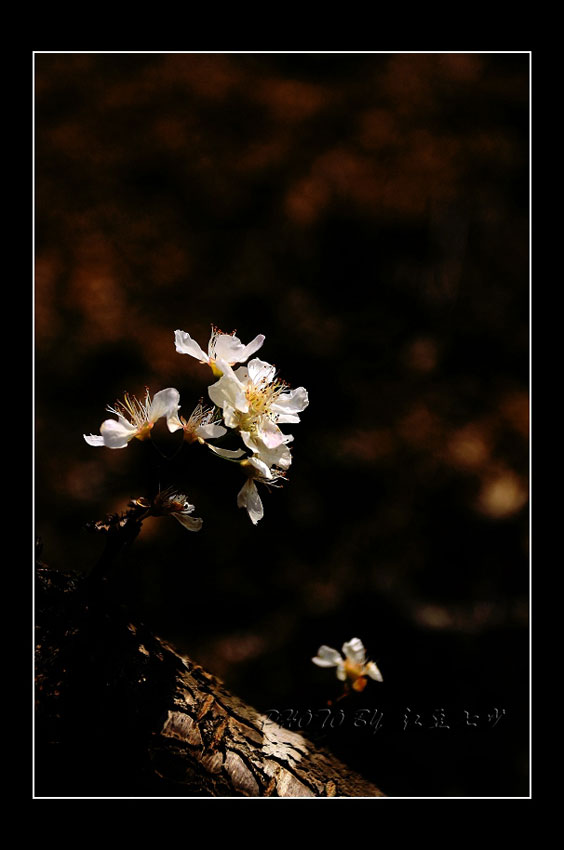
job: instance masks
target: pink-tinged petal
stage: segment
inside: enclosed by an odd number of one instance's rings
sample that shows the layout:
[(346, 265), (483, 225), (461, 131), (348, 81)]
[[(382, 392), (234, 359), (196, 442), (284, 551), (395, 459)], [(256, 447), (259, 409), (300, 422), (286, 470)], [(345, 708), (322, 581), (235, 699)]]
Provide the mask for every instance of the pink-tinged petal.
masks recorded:
[(381, 682), (383, 682), (383, 677), (377, 666), (374, 662), (369, 662), (364, 669), (364, 673), (374, 680)]
[[(241, 431), (240, 435), (244, 443), (253, 453), (256, 457), (265, 463), (268, 468), (277, 467), (284, 470), (288, 469), (292, 462), (291, 452), (284, 443), (271, 449), (261, 440), (255, 437), (249, 432)], [(285, 443), (292, 439), (292, 435), (285, 435)]]
[(199, 531), (203, 524), (203, 519), (196, 517), (192, 517), (184, 513), (180, 512), (175, 512), (171, 514), (184, 528), (190, 531)]
[(105, 446), (112, 449), (117, 449), (126, 447), (129, 442), (137, 433), (137, 428), (123, 420), (118, 421), (111, 419), (102, 423), (100, 430)]
[(250, 343), (245, 346), (240, 354), (238, 363), (239, 362), (243, 363), (263, 345), (265, 339), (265, 335), (259, 334)]
[(313, 663), (320, 667), (334, 667), (343, 662), (340, 653), (336, 650), (325, 645), (322, 645), (319, 649), (316, 657), (312, 658)]
[(270, 364), (257, 358), (256, 358), (248, 362), (247, 368), (250, 380), (256, 385), (262, 382), (269, 384), (274, 380), (276, 372), (276, 368)]
[(227, 429), (219, 424), (212, 423), (205, 425), (200, 425), (196, 430), (195, 434), (205, 440), (210, 439), (215, 439), (223, 436), (227, 433)]
[(365, 649), (360, 639), (354, 638), (343, 644), (342, 651), (346, 658), (355, 664), (364, 665), (365, 659)]
[(285, 443), (285, 436), (278, 426), (270, 420), (264, 417), (259, 422), (257, 431), (259, 439), (269, 448), (272, 449), (284, 443)]
[(180, 395), (177, 389), (173, 388), (167, 388), (156, 393), (151, 403), (148, 413), (148, 418), (150, 422), (155, 422), (162, 417), (167, 417), (167, 419), (174, 419), (177, 412), (180, 406), (179, 401)]
[(252, 480), (248, 479), (241, 489), (237, 497), (237, 503), (238, 507), (246, 509), (253, 524), (256, 525), (264, 515), (264, 509), (256, 486)]
[(291, 423), (300, 421), (298, 413), (306, 409), (309, 404), (309, 400), (307, 391), (303, 386), (298, 388), (282, 393), (271, 406), (271, 411), (276, 415), (278, 423)]
[(105, 445), (104, 441), (104, 437), (100, 435), (94, 435), (83, 435), (84, 439), (86, 443), (92, 446), (103, 446)]
[(209, 357), (202, 349), (196, 341), (192, 339), (188, 333), (181, 330), (175, 330), (175, 346), (178, 353), (190, 355), (203, 363), (209, 363)]

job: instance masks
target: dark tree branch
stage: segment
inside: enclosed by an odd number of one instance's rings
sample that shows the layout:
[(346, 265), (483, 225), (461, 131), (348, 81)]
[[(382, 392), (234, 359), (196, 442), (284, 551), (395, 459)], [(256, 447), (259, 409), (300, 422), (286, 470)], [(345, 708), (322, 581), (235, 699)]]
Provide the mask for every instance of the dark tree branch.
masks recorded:
[(221, 682), (142, 626), (130, 623), (125, 611), (110, 600), (103, 583), (94, 603), (86, 581), (38, 565), (36, 601), (37, 637), (36, 795), (46, 796), (332, 797), (384, 797), (381, 791), (300, 734), (283, 729), (230, 693)]

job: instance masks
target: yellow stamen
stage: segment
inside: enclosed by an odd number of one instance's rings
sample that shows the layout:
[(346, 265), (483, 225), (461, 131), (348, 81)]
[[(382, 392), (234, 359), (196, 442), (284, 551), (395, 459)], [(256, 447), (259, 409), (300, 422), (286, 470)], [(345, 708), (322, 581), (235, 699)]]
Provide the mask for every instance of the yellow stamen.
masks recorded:
[(344, 662), (344, 666), (347, 677), (353, 681), (357, 679), (362, 675), (364, 670), (363, 666), (354, 662), (347, 658), (346, 658)]

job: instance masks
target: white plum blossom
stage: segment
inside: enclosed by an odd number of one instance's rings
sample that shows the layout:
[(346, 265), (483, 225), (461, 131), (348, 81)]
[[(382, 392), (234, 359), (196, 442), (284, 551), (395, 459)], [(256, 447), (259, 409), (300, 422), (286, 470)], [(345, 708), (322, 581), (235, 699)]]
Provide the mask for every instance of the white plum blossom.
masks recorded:
[[(261, 333), (245, 346), (233, 332), (226, 334), (213, 325), (206, 352), (186, 331), (176, 329), (175, 334), (176, 351), (209, 365), (216, 380), (207, 390), (214, 407), (205, 406), (202, 398), (187, 419), (180, 415), (180, 396), (177, 389), (170, 387), (159, 392), (152, 399), (147, 388), (143, 400), (127, 394), (107, 410), (117, 418), (105, 420), (100, 427), (100, 435), (82, 435), (88, 445), (116, 449), (125, 448), (133, 438), (142, 441), (150, 439), (155, 423), (163, 417), (171, 434), (181, 430), (184, 442), (203, 444), (219, 457), (239, 464), (246, 479), (237, 496), (237, 507), (245, 508), (254, 526), (264, 517), (264, 511), (258, 486), (279, 487), (292, 463), (290, 445), (294, 437), (281, 431), (281, 425), (300, 422), (300, 414), (309, 404), (308, 394), (304, 386), (292, 390), (287, 383), (277, 377), (276, 367), (256, 357), (249, 360), (263, 345), (265, 338)], [(198, 531), (202, 526), (202, 519), (192, 516), (194, 508), (184, 494), (169, 489), (161, 493), (150, 502), (142, 497), (132, 502), (137, 522), (149, 516), (170, 515), (191, 531)], [(240, 448), (216, 446), (209, 442), (226, 436), (229, 431), (240, 439)]]
[(192, 531), (199, 531), (204, 521), (198, 517), (191, 516), (196, 507), (190, 504), (186, 496), (170, 488), (160, 493), (155, 499), (151, 513), (156, 516), (169, 515), (175, 518), (186, 529)]
[(262, 461), (254, 456), (239, 462), (241, 467), (247, 476), (247, 480), (239, 492), (237, 498), (238, 507), (245, 508), (253, 524), (257, 525), (264, 515), (264, 508), (255, 482), (260, 482), (269, 486), (282, 486), (277, 483), (284, 475), (283, 471), (272, 470)]
[(343, 656), (336, 650), (323, 644), (319, 649), (316, 657), (312, 658), (313, 663), (320, 667), (335, 667), (338, 680), (349, 683), (356, 691), (362, 691), (366, 684), (366, 676), (381, 683), (384, 679), (376, 664), (371, 661), (366, 662), (366, 652), (361, 640), (358, 638), (354, 638), (342, 645)]
[[(233, 370), (227, 362), (219, 361), (219, 367), (223, 374), (216, 383), (209, 387), (208, 392), (213, 403), (222, 409), (224, 422), (228, 427), (239, 431), (246, 445), (262, 458), (261, 448), (274, 449), (286, 444), (293, 438), (281, 431), (278, 424), (300, 422), (299, 415), (309, 404), (308, 394), (303, 386), (290, 391), (287, 384), (277, 378), (275, 367), (256, 357), (246, 365)], [(290, 450), (286, 450), (281, 453), (288, 459)], [(264, 461), (270, 466), (269, 460)]]
[(105, 446), (112, 449), (118, 449), (126, 447), (133, 438), (144, 440), (150, 438), (153, 426), (160, 418), (165, 417), (168, 423), (172, 422), (176, 416), (179, 408), (179, 391), (174, 388), (167, 388), (156, 393), (152, 400), (147, 388), (145, 398), (142, 402), (126, 393), (123, 402), (117, 401), (115, 407), (107, 407), (108, 412), (115, 414), (118, 418), (105, 420), (100, 427), (100, 435), (83, 435), (86, 442), (92, 446)]
[(207, 355), (200, 346), (187, 332), (180, 330), (175, 330), (175, 346), (178, 353), (187, 354), (195, 358), (200, 362), (209, 365), (216, 376), (221, 375), (222, 369), (215, 364), (221, 360), (232, 366), (239, 363), (243, 363), (262, 346), (265, 338), (262, 334), (257, 335), (250, 343), (244, 346), (235, 335), (235, 330), (231, 334), (227, 334), (212, 325), (212, 333), (209, 341)]
[(211, 408), (203, 407), (202, 398), (193, 411), (188, 420), (181, 416), (174, 414), (168, 419), (167, 423), (169, 431), (173, 432), (182, 429), (184, 433), (184, 439), (189, 443), (198, 442), (204, 445), (207, 440), (219, 438), (227, 433), (227, 429), (219, 424), (216, 412)]

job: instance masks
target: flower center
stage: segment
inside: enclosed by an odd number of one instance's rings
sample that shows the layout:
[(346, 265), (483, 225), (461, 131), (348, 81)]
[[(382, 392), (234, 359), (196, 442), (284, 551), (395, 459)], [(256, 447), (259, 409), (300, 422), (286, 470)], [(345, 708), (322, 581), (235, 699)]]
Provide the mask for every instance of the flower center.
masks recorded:
[(283, 391), (286, 385), (283, 381), (275, 380), (269, 383), (264, 379), (255, 384), (250, 380), (245, 389), (245, 396), (249, 405), (249, 410), (245, 417), (250, 422), (255, 421), (262, 416), (268, 415), (271, 418), (275, 418), (271, 412), (271, 407), (278, 397)]
[(235, 330), (228, 334), (222, 331), (212, 324), (212, 334), (209, 343), (208, 348), (209, 364), (212, 370), (213, 376), (220, 378), (224, 373), (216, 366), (216, 351), (217, 341), (219, 337), (232, 336), (232, 337), (236, 334)]
[(135, 435), (135, 438), (142, 441), (150, 438), (150, 432), (154, 425), (154, 423), (148, 421), (140, 426), (138, 431)]
[(216, 364), (215, 359), (211, 358), (209, 364), (213, 374), (215, 377), (220, 378), (223, 374), (223, 372), (218, 368)]
[(363, 666), (346, 658), (344, 664), (345, 672), (348, 678), (354, 681), (360, 677), (363, 673)]
[(108, 406), (107, 410), (124, 419), (129, 420), (131, 424), (138, 430), (134, 436), (142, 441), (150, 437), (150, 431), (153, 427), (154, 423), (149, 419), (149, 413), (151, 405), (151, 400), (148, 388), (146, 388), (145, 395), (145, 399), (141, 401), (125, 392), (123, 401), (117, 400), (114, 408)]

